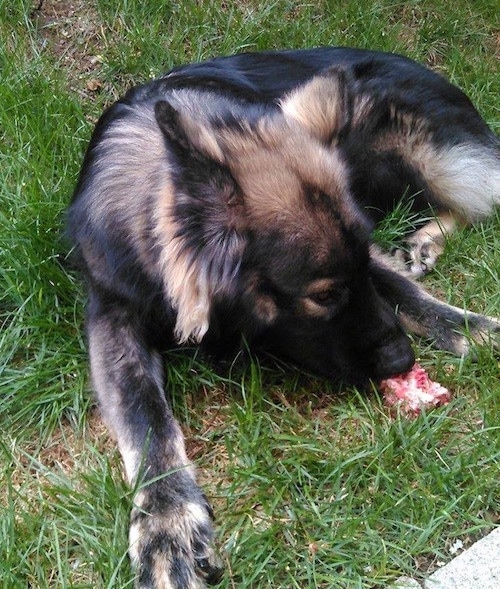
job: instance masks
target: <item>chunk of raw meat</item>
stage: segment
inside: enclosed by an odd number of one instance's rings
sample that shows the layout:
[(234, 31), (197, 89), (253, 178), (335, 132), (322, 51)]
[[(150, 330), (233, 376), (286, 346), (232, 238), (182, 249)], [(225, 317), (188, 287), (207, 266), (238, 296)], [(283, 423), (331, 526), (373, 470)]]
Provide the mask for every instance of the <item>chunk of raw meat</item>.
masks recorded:
[(385, 404), (390, 407), (398, 407), (405, 413), (410, 416), (415, 416), (419, 414), (423, 408), (427, 409), (447, 404), (450, 400), (451, 396), (449, 391), (441, 385), (431, 380), (424, 369), (416, 362), (412, 369), (407, 373), (386, 379), (382, 380), (379, 387), (384, 396)]

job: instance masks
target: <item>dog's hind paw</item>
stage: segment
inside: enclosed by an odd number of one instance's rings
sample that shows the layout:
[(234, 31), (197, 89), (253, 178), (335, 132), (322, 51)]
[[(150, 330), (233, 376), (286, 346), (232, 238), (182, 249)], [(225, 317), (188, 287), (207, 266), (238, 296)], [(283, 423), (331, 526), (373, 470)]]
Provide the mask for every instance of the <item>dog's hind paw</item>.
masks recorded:
[(395, 249), (391, 252), (390, 262), (390, 266), (397, 271), (405, 276), (413, 278), (419, 278), (427, 274), (432, 271), (444, 249), (444, 245), (433, 240), (424, 238), (415, 234), (415, 238), (411, 235), (407, 240), (404, 247)]
[(408, 242), (409, 249), (406, 262), (409, 273), (414, 277), (422, 276), (430, 272), (435, 266), (439, 257), (443, 252), (444, 246), (431, 240), (427, 241), (413, 240), (409, 239)]
[(415, 278), (429, 273), (435, 266), (439, 257), (443, 253), (447, 237), (454, 231), (459, 223), (458, 219), (455, 214), (448, 212), (442, 212), (433, 220), (429, 222), (409, 236), (406, 241), (407, 247), (404, 253), (405, 260), (408, 273)]
[(131, 517), (130, 536), (130, 557), (137, 574), (135, 588), (140, 589), (203, 589), (220, 581), (223, 571), (220, 561), (215, 552), (213, 544), (212, 511), (201, 492), (196, 498), (181, 496), (163, 483), (154, 483), (137, 494)]

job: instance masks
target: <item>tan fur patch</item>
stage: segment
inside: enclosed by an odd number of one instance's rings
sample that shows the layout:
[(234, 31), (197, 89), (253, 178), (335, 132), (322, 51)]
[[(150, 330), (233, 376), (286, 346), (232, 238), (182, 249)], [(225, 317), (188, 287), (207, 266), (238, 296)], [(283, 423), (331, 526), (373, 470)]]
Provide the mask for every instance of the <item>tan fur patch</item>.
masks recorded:
[(266, 323), (270, 323), (275, 320), (278, 314), (278, 309), (273, 299), (269, 296), (265, 295), (261, 293), (257, 293), (255, 301), (255, 310), (260, 319)]
[(181, 114), (181, 120), (183, 128), (192, 144), (197, 148), (211, 157), (220, 163), (225, 162), (225, 157), (216, 136), (209, 127), (201, 121), (195, 119)]
[(162, 273), (165, 278), (165, 290), (172, 305), (177, 312), (175, 331), (176, 340), (180, 343), (184, 343), (191, 339), (198, 343), (208, 331), (209, 323), (210, 303), (213, 296), (211, 285), (202, 272), (196, 261), (189, 258), (189, 253), (185, 249), (182, 238), (176, 237), (165, 241), (162, 250)]
[(323, 191), (337, 201), (340, 209), (345, 209), (348, 198), (348, 173), (346, 165), (335, 150), (330, 150), (308, 135), (296, 120), (287, 120), (285, 112), (285, 117), (262, 121), (256, 131), (246, 136), (229, 132), (224, 137), (227, 153), (228, 165), (243, 193), (249, 222), (252, 226), (264, 228), (275, 222), (284, 228), (288, 225), (291, 236), (294, 231), (314, 233), (317, 221), (307, 213), (304, 197), (304, 186), (308, 185)]
[(355, 127), (366, 122), (369, 118), (371, 116), (371, 112), (373, 108), (373, 98), (370, 96), (361, 94), (354, 97), (354, 103), (351, 124)]
[(345, 114), (345, 101), (342, 81), (339, 73), (333, 72), (329, 75), (317, 76), (304, 86), (294, 91), (281, 101), (281, 108), (287, 117), (291, 118), (310, 131), (312, 135), (325, 142), (330, 140), (335, 133), (346, 123)]

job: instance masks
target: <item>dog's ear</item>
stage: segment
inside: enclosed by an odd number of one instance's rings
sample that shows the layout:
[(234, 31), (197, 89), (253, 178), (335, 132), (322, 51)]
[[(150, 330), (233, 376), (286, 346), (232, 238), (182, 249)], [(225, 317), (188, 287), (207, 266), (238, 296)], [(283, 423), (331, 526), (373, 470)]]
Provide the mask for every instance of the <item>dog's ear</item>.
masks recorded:
[(156, 120), (161, 130), (173, 149), (184, 154), (196, 152), (217, 162), (223, 164), (225, 160), (223, 152), (212, 129), (206, 122), (195, 118), (186, 113), (181, 112), (168, 102), (162, 99), (155, 104), (155, 114)]
[(175, 202), (175, 237), (167, 242), (164, 249), (168, 279), (167, 290), (171, 302), (177, 313), (175, 331), (176, 338), (181, 343), (191, 340), (201, 341), (209, 329), (211, 310), (214, 300), (218, 298), (230, 297), (230, 293), (237, 289), (241, 262), (245, 246), (246, 217), (243, 211), (244, 204), (240, 189), (227, 167), (216, 130), (211, 127), (208, 121), (192, 116), (186, 109), (179, 110), (166, 101), (158, 101), (155, 106), (156, 120), (168, 144), (168, 149), (179, 159), (170, 168), (170, 179), (176, 191)]
[(309, 82), (295, 90), (281, 101), (281, 108), (286, 117), (290, 117), (304, 127), (326, 144), (335, 144), (348, 129), (352, 114), (352, 105), (354, 94), (355, 81), (352, 77), (344, 68), (335, 66), (312, 78)]

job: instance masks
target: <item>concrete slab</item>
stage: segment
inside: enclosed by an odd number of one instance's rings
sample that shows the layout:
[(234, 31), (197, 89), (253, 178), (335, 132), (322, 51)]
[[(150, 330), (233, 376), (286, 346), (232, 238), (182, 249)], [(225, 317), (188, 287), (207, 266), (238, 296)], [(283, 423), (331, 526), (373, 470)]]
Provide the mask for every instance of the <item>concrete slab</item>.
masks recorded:
[(406, 576), (403, 576), (398, 579), (395, 584), (391, 585), (389, 589), (422, 589), (421, 584), (416, 580)]
[(470, 547), (447, 564), (432, 574), (423, 584), (424, 589), (500, 589), (500, 527), (496, 529)]
[(500, 528), (496, 528), (486, 536), (474, 544), (447, 564), (436, 571), (425, 581), (421, 583), (409, 577), (401, 577), (389, 589), (500, 589)]

